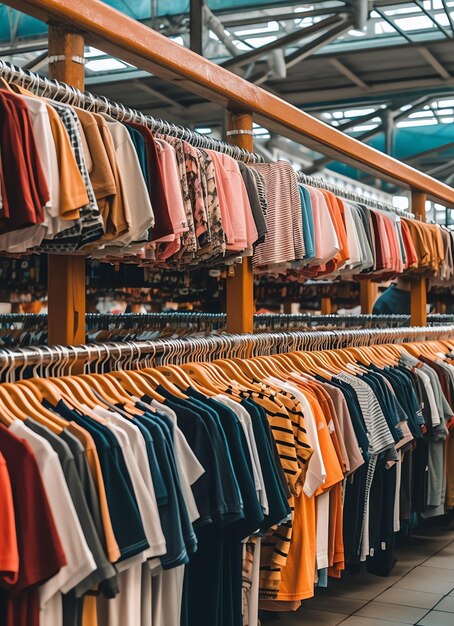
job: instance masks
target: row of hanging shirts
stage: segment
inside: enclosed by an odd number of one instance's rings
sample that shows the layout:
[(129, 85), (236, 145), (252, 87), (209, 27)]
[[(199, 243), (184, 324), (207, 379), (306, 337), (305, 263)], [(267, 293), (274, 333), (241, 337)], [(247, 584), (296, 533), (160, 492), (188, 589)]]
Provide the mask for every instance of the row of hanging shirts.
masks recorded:
[(183, 139), (150, 131), (144, 116), (122, 122), (105, 113), (94, 112), (90, 98), (85, 99), (85, 109), (35, 95), (18, 84), (5, 83), (0, 92), (3, 131), (0, 152), (12, 158), (3, 159), (0, 174), (0, 250), (14, 255), (33, 251), (81, 253), (113, 263), (122, 262), (145, 266), (182, 269), (233, 264), (252, 254), (256, 272), (288, 273), (299, 278), (363, 276), (383, 281), (406, 271), (422, 273), (445, 281), (453, 279), (452, 232), (337, 196), (333, 192), (300, 182), (289, 162), (247, 163), (217, 148), (195, 146)]
[(454, 363), (452, 340), (400, 345), (393, 344), (317, 352), (297, 352), (135, 369), (132, 350), (129, 369), (102, 374), (64, 375), (58, 366), (52, 378), (40, 378), (25, 363), (21, 374), (32, 378), (0, 385), (0, 501), (2, 505), (2, 532), (0, 536), (0, 610), (5, 626), (121, 626), (125, 624), (179, 626), (256, 626), (259, 606), (268, 611), (290, 611), (346, 570), (363, 570), (387, 576), (394, 565), (394, 534), (418, 518), (436, 516), (454, 507)]
[(180, 139), (154, 135), (146, 125), (135, 122), (121, 123), (108, 116), (37, 96), (17, 85), (1, 89), (4, 130), (1, 153), (14, 152), (12, 159), (4, 160), (1, 181), (1, 199), (3, 227), (0, 231), (0, 249), (12, 253), (31, 251), (78, 252), (111, 260), (147, 261), (168, 266), (192, 266), (208, 261), (212, 263), (251, 254), (253, 245), (267, 232), (264, 218), (266, 200), (260, 174), (245, 164), (214, 150), (199, 149)]
[(385, 205), (378, 207), (368, 206), (366, 198), (362, 201), (347, 199), (323, 187), (323, 180), (319, 182), (320, 188), (316, 188), (317, 179), (310, 179), (311, 185), (307, 184), (305, 175), (298, 175), (287, 163), (256, 165), (262, 170), (268, 167), (273, 174), (272, 187), (278, 189), (279, 202), (268, 201), (268, 217), (269, 231), (274, 233), (257, 247), (253, 259), (254, 267), (257, 273), (286, 274), (296, 281), (316, 278), (333, 279), (367, 278), (376, 281), (390, 280), (403, 273), (431, 276), (444, 283), (453, 281), (453, 257), (454, 237), (452, 232), (438, 225), (424, 223), (411, 218), (408, 213), (395, 211)]

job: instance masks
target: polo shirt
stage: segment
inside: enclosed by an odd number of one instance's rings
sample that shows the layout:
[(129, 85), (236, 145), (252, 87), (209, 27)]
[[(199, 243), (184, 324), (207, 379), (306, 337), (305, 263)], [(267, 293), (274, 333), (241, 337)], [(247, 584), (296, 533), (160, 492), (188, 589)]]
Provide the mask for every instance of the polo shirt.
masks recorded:
[(140, 554), (149, 547), (140, 515), (135, 494), (120, 446), (114, 436), (105, 426), (88, 418), (76, 410), (72, 410), (61, 400), (54, 406), (44, 399), (43, 405), (57, 412), (64, 418), (75, 422), (87, 430), (92, 436), (96, 446), (103, 475), (110, 515), (114, 531), (121, 553), (120, 562)]
[(286, 520), (291, 511), (277, 471), (276, 462), (265, 427), (261, 419), (257, 406), (251, 401), (243, 399), (240, 404), (244, 406), (251, 416), (253, 429), (265, 485), (266, 489), (268, 504), (268, 513), (264, 515), (264, 519), (260, 527), (262, 531), (262, 533), (271, 527)]
[(96, 566), (92, 572), (80, 581), (77, 585), (73, 585), (72, 589), (76, 597), (80, 597), (96, 585), (100, 584), (100, 590), (108, 597), (114, 597), (119, 591), (114, 568), (107, 559), (99, 534), (94, 522), (82, 485), (76, 466), (75, 460), (68, 445), (46, 427), (29, 418), (25, 423), (27, 427), (47, 441), (58, 456), (65, 480), (88, 546), (93, 556)]
[(29, 444), (16, 436), (0, 423), (0, 451), (6, 463), (11, 482), (19, 560), (19, 569), (17, 580), (6, 589), (0, 589), (0, 615), (5, 626), (39, 626), (39, 617), (40, 605), (37, 587), (53, 577), (66, 565), (66, 557), (56, 527), (36, 460)]
[(187, 563), (189, 559), (184, 539), (180, 513), (180, 504), (177, 495), (178, 485), (175, 481), (170, 457), (170, 453), (165, 436), (160, 425), (153, 420), (148, 413), (134, 418), (149, 432), (152, 437), (157, 460), (166, 489), (167, 501), (158, 506), (161, 523), (166, 542), (166, 553), (159, 558), (164, 569), (170, 569)]
[[(241, 497), (233, 467), (223, 428), (220, 423), (219, 414), (210, 407), (200, 402), (197, 398), (198, 392), (189, 388), (186, 392), (191, 397), (187, 400), (173, 399), (172, 403), (165, 401), (169, 406), (174, 409), (180, 419), (179, 409), (186, 409), (201, 417), (208, 429), (218, 466), (218, 473), (214, 476), (216, 483), (217, 498), (221, 502), (219, 511), (220, 519), (226, 522), (235, 520), (243, 517)], [(161, 395), (168, 398), (170, 394), (161, 386), (155, 390)]]

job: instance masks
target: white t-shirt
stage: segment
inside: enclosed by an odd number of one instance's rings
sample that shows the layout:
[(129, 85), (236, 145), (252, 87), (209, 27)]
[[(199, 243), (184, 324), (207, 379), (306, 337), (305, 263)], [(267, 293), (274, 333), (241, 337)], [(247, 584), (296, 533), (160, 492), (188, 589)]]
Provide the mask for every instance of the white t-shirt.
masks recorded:
[(183, 497), (186, 505), (191, 523), (194, 523), (200, 516), (191, 487), (204, 474), (205, 470), (195, 455), (188, 443), (183, 433), (177, 424), (177, 416), (173, 410), (153, 399), (150, 404), (169, 417), (173, 423), (173, 438), (175, 450), (175, 456), (178, 474)]
[(253, 473), (255, 485), (259, 501), (262, 507), (263, 512), (267, 515), (269, 511), (269, 506), (266, 492), (266, 488), (261, 466), (259, 455), (254, 435), (252, 421), (250, 416), (246, 409), (237, 402), (226, 396), (222, 395), (217, 395), (215, 399), (231, 408), (237, 415), (244, 432), (248, 446), (252, 463)]
[(151, 483), (151, 491), (148, 490), (140, 470), (138, 462), (132, 448), (131, 442), (129, 436), (134, 437), (134, 430), (127, 433), (127, 426), (125, 429), (125, 424), (119, 424), (117, 419), (122, 417), (101, 407), (94, 408), (95, 413), (106, 420), (105, 424), (114, 434), (120, 446), (124, 456), (126, 467), (129, 473), (137, 502), (145, 533), (150, 547), (145, 552), (146, 559), (162, 556), (166, 551), (166, 544), (160, 521), (158, 507), (153, 485)]
[(142, 172), (136, 151), (127, 129), (123, 124), (104, 115), (114, 143), (118, 172), (122, 183), (124, 204), (130, 218), (128, 231), (106, 246), (106, 250), (116, 245), (125, 245), (147, 239), (148, 229), (154, 226), (155, 220), (150, 198)]
[(303, 409), (304, 418), (309, 444), (314, 451), (309, 460), (307, 471), (304, 483), (303, 490), (307, 497), (311, 497), (324, 482), (326, 478), (326, 471), (317, 433), (317, 427), (311, 407), (302, 390), (288, 382), (285, 382), (273, 377), (270, 377), (264, 381), (270, 383), (293, 394), (300, 403)]

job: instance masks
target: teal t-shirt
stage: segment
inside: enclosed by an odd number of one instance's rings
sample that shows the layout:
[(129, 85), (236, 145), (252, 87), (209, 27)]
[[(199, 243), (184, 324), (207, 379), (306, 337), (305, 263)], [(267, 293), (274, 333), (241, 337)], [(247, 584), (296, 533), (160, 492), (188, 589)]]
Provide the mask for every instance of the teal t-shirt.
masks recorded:
[(372, 313), (376, 315), (395, 314), (410, 314), (411, 310), (411, 297), (410, 292), (399, 288), (395, 285), (391, 285), (377, 300), (373, 308)]

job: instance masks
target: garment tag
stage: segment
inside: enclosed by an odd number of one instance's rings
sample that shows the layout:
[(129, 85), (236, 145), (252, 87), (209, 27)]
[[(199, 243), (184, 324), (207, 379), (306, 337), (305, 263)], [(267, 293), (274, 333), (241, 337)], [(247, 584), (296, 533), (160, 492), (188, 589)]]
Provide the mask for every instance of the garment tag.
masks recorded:
[(369, 556), (372, 557), (374, 556), (374, 548), (371, 548), (370, 551)]
[(328, 424), (328, 429), (330, 433), (333, 433), (335, 431), (335, 427), (333, 421), (334, 420), (330, 420), (330, 422)]
[(383, 551), (386, 550), (386, 542), (382, 542), (381, 544), (381, 548)]

